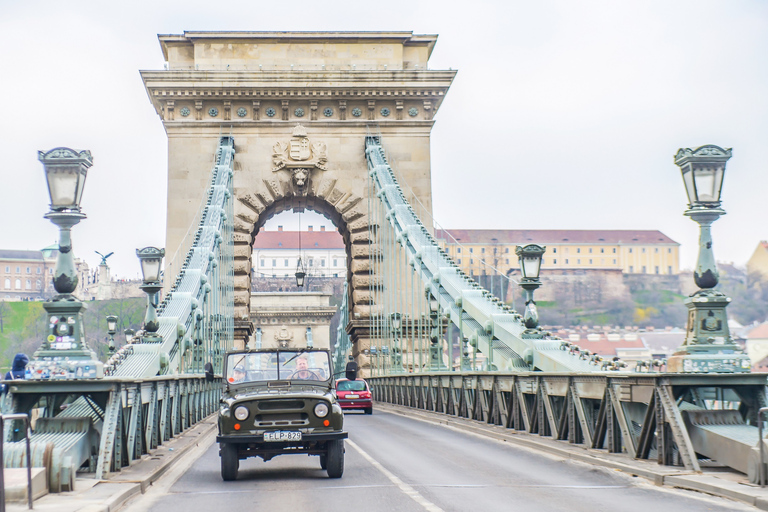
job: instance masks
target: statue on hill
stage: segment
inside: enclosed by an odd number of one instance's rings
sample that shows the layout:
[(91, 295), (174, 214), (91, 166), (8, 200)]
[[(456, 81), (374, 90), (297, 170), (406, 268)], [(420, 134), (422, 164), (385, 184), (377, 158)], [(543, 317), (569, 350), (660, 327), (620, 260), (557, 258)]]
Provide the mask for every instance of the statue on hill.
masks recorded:
[(113, 252), (108, 253), (110, 254), (104, 255), (97, 251), (93, 251), (97, 254), (102, 258), (101, 261), (100, 265), (105, 265), (106, 267), (107, 263), (106, 260), (115, 253)]

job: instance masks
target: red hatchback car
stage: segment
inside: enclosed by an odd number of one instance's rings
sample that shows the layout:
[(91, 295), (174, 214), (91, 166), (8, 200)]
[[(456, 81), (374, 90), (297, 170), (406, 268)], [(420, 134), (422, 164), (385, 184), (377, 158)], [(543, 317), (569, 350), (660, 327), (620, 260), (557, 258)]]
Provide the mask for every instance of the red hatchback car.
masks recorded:
[(352, 380), (340, 379), (336, 381), (336, 393), (338, 402), (343, 410), (354, 409), (359, 410), (363, 410), (365, 414), (372, 414), (372, 399), (370, 389), (366, 381), (362, 379)]

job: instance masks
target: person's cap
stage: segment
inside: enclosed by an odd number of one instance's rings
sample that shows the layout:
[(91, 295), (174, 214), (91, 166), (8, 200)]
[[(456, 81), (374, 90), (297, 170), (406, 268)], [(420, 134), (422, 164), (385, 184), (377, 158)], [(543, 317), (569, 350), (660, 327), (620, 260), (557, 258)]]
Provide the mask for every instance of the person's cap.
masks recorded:
[(235, 372), (239, 372), (244, 373), (245, 371), (244, 367), (242, 366), (235, 366), (234, 370)]

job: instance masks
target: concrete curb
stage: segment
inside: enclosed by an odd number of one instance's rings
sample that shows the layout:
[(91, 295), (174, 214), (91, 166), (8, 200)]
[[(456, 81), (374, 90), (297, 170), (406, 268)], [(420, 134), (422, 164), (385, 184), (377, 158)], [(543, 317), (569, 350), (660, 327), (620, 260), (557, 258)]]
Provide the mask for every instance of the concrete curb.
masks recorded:
[[(176, 450), (176, 446), (170, 447), (173, 451), (173, 455), (162, 462), (153, 469), (143, 470), (139, 467), (140, 463), (125, 469), (120, 473), (116, 473), (112, 479), (102, 481), (107, 483), (128, 482), (139, 483), (142, 495), (156, 481), (161, 477), (181, 458), (190, 450), (198, 444), (194, 442), (189, 442)], [(204, 437), (217, 428), (216, 415), (212, 415), (200, 422), (177, 437), (178, 440), (188, 439), (193, 435), (200, 439)], [(149, 457), (156, 456), (162, 451), (169, 453), (167, 446), (161, 446)], [(132, 478), (134, 471), (134, 467), (139, 471), (147, 474), (138, 478)]]
[(651, 461), (632, 459), (625, 455), (614, 455), (551, 439), (514, 431), (495, 425), (489, 425), (473, 420), (388, 403), (374, 402), (377, 409), (414, 419), (444, 426), (509, 443), (568, 459), (618, 470), (628, 474), (639, 476), (651, 481), (656, 485), (695, 491), (742, 502), (768, 512), (768, 488), (762, 488), (719, 477), (714, 472), (710, 474), (706, 469), (701, 473), (694, 472), (672, 467), (660, 466)]
[[(50, 510), (58, 512), (115, 512), (125, 505), (129, 500), (144, 493), (160, 478), (165, 474), (192, 449), (199, 445), (198, 440), (204, 439), (217, 428), (217, 414), (213, 414), (180, 434), (130, 466), (117, 473), (111, 474), (109, 479), (101, 480), (91, 487), (80, 491), (58, 494), (49, 494), (34, 502), (34, 509), (44, 511)], [(9, 504), (5, 507), (8, 512), (27, 510), (26, 504)]]

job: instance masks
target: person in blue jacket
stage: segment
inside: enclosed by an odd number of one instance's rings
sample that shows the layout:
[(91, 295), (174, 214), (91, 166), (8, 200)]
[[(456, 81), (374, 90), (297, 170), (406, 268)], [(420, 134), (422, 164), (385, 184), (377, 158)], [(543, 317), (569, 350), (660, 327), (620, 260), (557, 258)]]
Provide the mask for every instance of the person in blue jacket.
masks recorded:
[[(14, 358), (11, 370), (6, 373), (4, 380), (24, 380), (26, 376), (25, 373), (26, 369), (29, 359), (27, 355), (23, 353), (18, 353)], [(1, 390), (4, 392), (7, 386), (3, 385)]]

